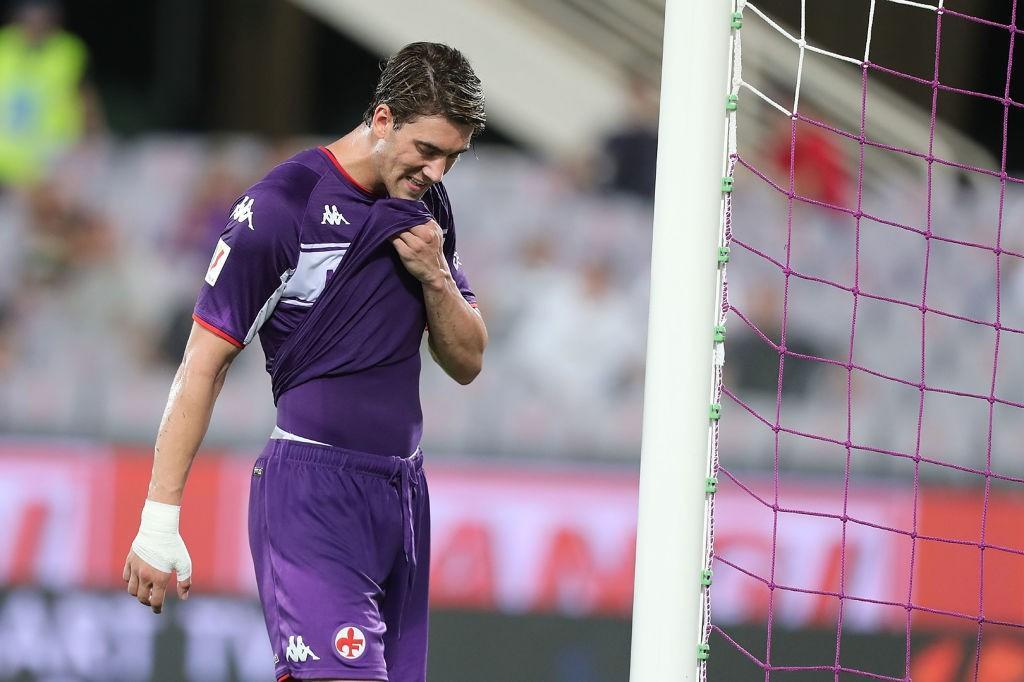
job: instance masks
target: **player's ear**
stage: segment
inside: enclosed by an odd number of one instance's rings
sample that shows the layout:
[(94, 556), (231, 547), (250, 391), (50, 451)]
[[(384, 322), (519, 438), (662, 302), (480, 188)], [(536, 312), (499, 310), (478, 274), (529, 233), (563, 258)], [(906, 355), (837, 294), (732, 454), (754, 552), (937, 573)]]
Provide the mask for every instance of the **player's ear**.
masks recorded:
[(371, 119), (371, 128), (376, 138), (383, 139), (393, 128), (394, 118), (389, 106), (383, 103), (377, 106)]

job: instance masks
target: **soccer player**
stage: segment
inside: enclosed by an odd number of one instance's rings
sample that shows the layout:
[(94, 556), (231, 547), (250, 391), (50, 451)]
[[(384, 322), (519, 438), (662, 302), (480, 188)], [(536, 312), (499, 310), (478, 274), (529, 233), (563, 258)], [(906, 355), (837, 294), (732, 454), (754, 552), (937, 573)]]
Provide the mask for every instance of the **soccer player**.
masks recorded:
[(419, 398), (420, 342), (426, 327), (432, 357), (454, 380), (466, 385), (480, 373), (487, 334), (456, 252), (452, 211), (441, 179), (485, 125), (484, 98), (479, 80), (461, 52), (438, 43), (412, 43), (387, 60), (362, 124), (328, 146), (307, 150), (282, 163), (238, 198), (213, 256), (195, 307), (193, 327), (156, 438), (153, 471), (139, 529), (122, 573), (130, 594), (159, 614), (172, 570), (177, 573), (177, 592), (184, 600), (191, 589), (191, 562), (177, 525), (187, 473), (207, 428), (213, 406), (233, 358), (259, 334), (277, 405), (277, 425), (252, 470), (249, 510), (250, 544), (278, 679), (421, 681), (426, 675), (429, 532), (428, 494), (419, 446), (423, 422)]

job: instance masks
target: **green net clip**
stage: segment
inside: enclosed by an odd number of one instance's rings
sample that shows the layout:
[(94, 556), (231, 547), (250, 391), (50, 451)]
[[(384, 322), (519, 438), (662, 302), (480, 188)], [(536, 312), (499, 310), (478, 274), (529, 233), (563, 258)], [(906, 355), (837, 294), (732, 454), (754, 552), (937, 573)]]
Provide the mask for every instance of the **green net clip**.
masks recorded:
[(726, 335), (726, 329), (725, 325), (714, 325), (714, 342), (721, 343), (725, 341)]
[(718, 247), (718, 263), (723, 264), (728, 263), (730, 258), (730, 247), (723, 247)]
[(743, 24), (742, 13), (738, 12), (731, 13), (731, 27), (734, 29), (741, 29)]
[(711, 586), (712, 582), (712, 571), (708, 569), (701, 570), (701, 585), (705, 587)]
[(713, 494), (717, 492), (717, 478), (713, 477), (707, 477), (705, 483), (705, 489), (707, 494)]
[(721, 403), (714, 403), (710, 405), (709, 414), (709, 418), (712, 420), (719, 420), (721, 413)]
[(727, 95), (725, 108), (730, 111), (736, 111), (738, 107), (738, 95)]
[(708, 661), (710, 653), (710, 648), (708, 644), (698, 644), (697, 649), (697, 659), (701, 661)]
[(734, 179), (727, 176), (722, 178), (721, 187), (721, 191), (725, 193), (729, 193), (733, 191)]

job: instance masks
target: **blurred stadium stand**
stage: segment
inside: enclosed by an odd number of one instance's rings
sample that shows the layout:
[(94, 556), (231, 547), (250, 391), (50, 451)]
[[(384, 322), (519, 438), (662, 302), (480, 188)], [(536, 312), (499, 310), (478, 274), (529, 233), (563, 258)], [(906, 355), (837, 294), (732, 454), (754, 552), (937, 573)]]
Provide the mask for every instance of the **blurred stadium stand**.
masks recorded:
[[(147, 441), (152, 437), (188, 329), (195, 290), (235, 197), (265, 169), (303, 144), (269, 146), (251, 138), (220, 142), (179, 136), (138, 139), (125, 143), (100, 139), (69, 154), (45, 185), (26, 195), (10, 193), (0, 201), (9, 259), (0, 292), (8, 318), (5, 346), (18, 358), (0, 373), (6, 429), (39, 434), (79, 434), (114, 440)], [(517, 152), (483, 146), (450, 177), (450, 191), (461, 198), (456, 218), (467, 234), (460, 252), (487, 315), (492, 337), (487, 374), (463, 392), (432, 370), (424, 373), (424, 400), (432, 450), (481, 454), (585, 454), (635, 458), (638, 449), (651, 207), (629, 197), (599, 197), (580, 193), (556, 170), (539, 165)], [(210, 431), (210, 443), (257, 446), (274, 424), (261, 351), (249, 351), (233, 369)], [(572, 412), (555, 413), (550, 405), (574, 405)]]
[[(0, 198), (4, 244), (0, 299), (3, 358), (0, 389), (9, 408), (0, 413), (0, 424), (22, 433), (87, 436), (144, 443), (152, 437), (187, 328), (196, 282), (234, 197), (278, 160), (320, 139), (282, 139), (272, 143), (253, 135), (208, 136), (164, 134), (122, 139), (99, 133), (85, 137), (32, 192), (8, 192)], [(423, 376), (428, 446), (434, 451), (462, 454), (608, 457), (635, 461), (638, 456), (651, 205), (636, 193), (609, 191), (600, 172), (581, 163), (539, 162), (524, 152), (483, 143), (447, 180), (457, 205), (464, 260), (487, 315), (493, 339), (483, 377), (466, 391), (450, 385), (432, 369)], [(623, 62), (652, 81), (657, 3), (645, 4), (629, 24), (609, 20), (616, 3), (523, 3), (511, 9), (523, 22), (542, 20), (573, 39), (562, 58), (580, 60), (580, 50), (610, 41), (608, 23), (618, 26), (602, 73)], [(211, 444), (257, 447), (272, 424), (273, 409), (267, 396), (260, 352), (248, 352), (232, 372), (209, 435)], [(918, 226), (924, 194), (922, 166), (894, 166), (889, 154), (867, 158), (868, 204), (875, 214)], [(941, 175), (936, 214), (957, 238), (985, 243), (995, 185), (958, 172)], [(811, 208), (800, 220), (796, 258), (819, 276), (846, 282), (852, 245), (840, 214)], [(836, 127), (856, 131), (850, 99), (860, 86), (840, 66), (819, 64), (804, 71), (803, 102)], [(920, 149), (920, 111), (881, 85), (871, 93), (878, 138), (898, 146)], [(747, 79), (788, 106), (777, 77), (795, 50), (773, 31), (751, 33)], [(808, 344), (836, 355), (848, 310), (811, 303), (793, 307), (792, 333), (810, 336)], [(769, 254), (785, 240), (785, 206), (751, 182), (751, 191), (738, 193), (737, 216), (755, 216)], [(915, 256), (880, 237), (862, 245), (864, 259), (877, 264), (880, 293), (914, 281)], [(862, 313), (861, 332), (893, 336), (892, 355), (881, 364), (900, 376), (912, 373), (917, 351), (908, 334), (883, 311)], [(785, 116), (750, 96), (741, 109), (745, 146), (769, 150)], [(839, 395), (819, 367), (809, 367), (798, 397), (786, 404), (804, 424)], [(995, 276), (984, 268), (948, 266), (978, 280), (976, 285), (953, 285), (947, 310), (979, 318), (992, 317), (973, 293)], [(978, 368), (955, 335), (936, 339), (950, 386), (960, 385)], [(950, 126), (942, 126), (935, 148), (953, 157), (991, 166), (991, 154)], [(882, 434), (890, 430), (894, 396), (878, 396), (856, 412), (859, 433)], [(832, 142), (837, 163), (852, 183), (857, 145)], [(366, 42), (401, 42), (406, 36), (372, 34), (374, 12), (364, 12), (357, 27)], [(979, 426), (954, 427), (949, 450), (965, 453)], [(755, 466), (761, 452), (743, 427), (728, 431)], [(811, 450), (792, 465), (819, 469), (838, 465)], [(589, 152), (599, 157), (601, 131), (593, 123), (572, 133), (590, 136)], [(766, 152), (756, 163), (781, 178), (784, 168)], [(758, 305), (768, 317), (778, 307), (777, 294), (763, 293)], [(605, 78), (602, 85), (619, 102), (626, 80)], [(732, 290), (741, 301), (748, 272), (737, 268)], [(547, 148), (549, 159), (567, 159), (556, 150), (579, 141), (571, 138)], [(503, 99), (492, 95), (492, 111), (501, 128)], [(968, 413), (950, 400), (951, 425)], [(1011, 285), (1003, 309), (1020, 308)], [(729, 365), (745, 377), (742, 352)], [(1019, 210), (1015, 195), (1009, 196), (1007, 220)], [(742, 325), (736, 325), (733, 342), (744, 344)], [(526, 90), (513, 99), (536, 101), (537, 95)], [(302, 4), (327, 13), (328, 7), (306, 0)], [(288, 15), (270, 2), (262, 11)], [(519, 87), (504, 80), (497, 93)], [(572, 410), (552, 411), (551, 405), (572, 405)], [(831, 313), (835, 323), (818, 324)]]
[[(118, 591), (120, 567), (141, 506), (153, 438), (189, 327), (192, 305), (218, 234), (236, 196), (279, 160), (355, 125), (373, 84), (379, 55), (411, 39), (448, 37), (481, 66), (494, 125), (447, 179), (459, 227), (460, 252), (492, 334), (483, 373), (469, 388), (457, 387), (427, 362), (423, 376), (425, 447), (436, 466), (435, 632), (430, 666), (439, 680), (622, 680), (627, 669), (636, 479), (640, 442), (652, 211), (648, 181), (634, 185), (616, 178), (653, 173), (653, 89), (658, 83), (663, 6), (660, 1), (383, 3), (342, 13), (354, 4), (301, 0), (109, 2), (130, 29), (116, 28), (90, 3), (64, 3), (66, 27), (85, 41), (106, 121), (67, 149), (35, 185), (0, 189), (0, 514), (13, 522), (0, 527), (0, 680), (100, 679), (98, 651), (117, 663), (102, 680), (262, 680), (271, 670), (265, 632), (254, 602), (244, 531), (244, 487), (250, 461), (273, 427), (274, 412), (261, 352), (250, 348), (234, 364), (216, 411), (183, 521), (194, 525), (198, 596), (157, 620)], [(992, 329), (938, 318), (928, 328), (929, 385), (984, 395), (991, 380)], [(993, 245), (998, 179), (937, 167), (932, 194), (935, 232), (964, 241)], [(846, 372), (821, 363), (787, 359), (783, 418), (799, 430), (845, 438)], [(932, 248), (928, 304), (966, 318), (994, 320), (992, 255), (938, 244)], [(914, 382), (920, 371), (918, 311), (866, 301), (858, 312), (856, 362)], [(859, 443), (886, 450), (913, 450), (918, 390), (855, 373), (853, 429)], [(790, 293), (789, 349), (844, 362), (850, 334), (850, 296), (797, 282)], [(794, 220), (793, 269), (830, 281), (852, 282), (852, 217), (837, 211), (801, 204)], [(864, 220), (860, 244), (862, 288), (914, 301), (922, 278), (920, 237)], [(976, 465), (986, 446), (988, 402), (976, 398), (928, 394), (923, 451), (944, 462)], [(923, 166), (879, 154), (868, 157), (864, 210), (914, 227), (923, 224), (927, 191)], [(774, 411), (778, 355), (735, 316), (729, 327), (727, 385), (738, 386), (761, 415)], [(734, 248), (729, 295), (767, 337), (778, 342), (783, 277), (763, 261)], [(856, 178), (856, 144), (831, 135), (797, 151), (798, 190), (842, 204)], [(752, 247), (780, 259), (787, 237), (786, 198), (740, 170), (734, 207)], [(804, 72), (805, 111), (840, 129), (858, 131), (860, 83), (844, 67), (809, 61)], [(741, 153), (770, 179), (788, 178), (786, 117), (753, 97), (741, 102)], [(795, 47), (750, 21), (746, 78), (787, 107), (795, 74)], [(809, 475), (842, 471), (844, 448), (792, 437), (780, 461), (790, 494), (823, 506), (835, 501)], [(854, 501), (880, 514), (906, 515), (909, 466), (895, 457), (858, 458)], [(792, 560), (779, 572), (826, 589), (835, 578), (836, 529), (788, 527), (778, 532)], [(920, 96), (873, 83), (868, 125), (888, 144), (922, 149)], [(921, 466), (926, 486), (922, 527), (948, 528), (972, 518), (980, 499), (951, 468)], [(991, 126), (965, 105), (944, 108), (935, 154), (992, 168)], [(764, 487), (772, 453), (772, 431), (729, 402), (721, 446)], [(871, 594), (889, 595), (906, 548), (867, 532), (848, 541), (862, 559), (850, 568)], [(716, 618), (763, 642), (767, 604), (761, 584), (716, 583)], [(829, 652), (820, 640), (833, 605), (810, 599), (781, 605), (778, 618), (798, 649)], [(893, 614), (864, 608), (850, 619), (864, 650), (902, 663), (903, 633)], [(1024, 475), (1024, 423), (997, 405), (992, 468), (1006, 475)], [(813, 38), (846, 55), (863, 37), (845, 35), (862, 3), (837, 3), (834, 12), (810, 13)], [(1001, 323), (1024, 329), (1024, 269), (1012, 258), (1002, 270)], [(752, 509), (719, 518), (719, 541), (758, 546), (772, 531)], [(922, 578), (922, 600), (937, 607), (959, 608), (978, 593)], [(1010, 360), (999, 365), (999, 396), (1024, 403), (1024, 364)], [(977, 40), (965, 35), (950, 43), (964, 58), (949, 61), (965, 73), (987, 65)], [(1014, 184), (1005, 201), (1003, 224), (1024, 224), (1024, 196)], [(768, 0), (757, 5), (791, 25), (795, 3)], [(64, 568), (66, 545), (94, 547), (87, 563)], [(743, 661), (720, 659), (717, 679), (744, 679)], [(969, 658), (974, 636), (953, 627), (949, 646)], [(918, 572), (945, 562), (968, 574), (968, 559), (919, 558)], [(1001, 353), (1012, 359), (1024, 353), (1018, 334), (1003, 334)], [(879, 41), (880, 58), (912, 60), (911, 51)], [(994, 500), (1005, 519), (1020, 518), (1017, 500)], [(928, 43), (917, 27), (907, 25), (905, 42)], [(822, 540), (800, 554), (798, 540), (809, 532)], [(1005, 603), (1019, 587), (1007, 568)], [(927, 637), (921, 646), (941, 648), (949, 642)], [(213, 558), (233, 557), (215, 574)]]
[[(5, 358), (0, 375), (5, 430), (24, 434), (75, 435), (145, 443), (152, 437), (186, 333), (197, 282), (235, 196), (264, 168), (310, 141), (268, 145), (254, 138), (214, 139), (163, 135), (124, 142), (97, 138), (71, 152), (42, 187), (0, 197), (5, 260), (0, 281)], [(458, 203), (463, 258), (488, 319), (492, 336), (487, 373), (465, 390), (430, 368), (423, 373), (428, 445), (431, 451), (473, 455), (574, 456), (635, 460), (639, 447), (651, 206), (629, 196), (581, 192), (567, 174), (511, 150), (483, 145), (451, 174), (448, 184)], [(210, 444), (257, 447), (274, 423), (261, 352), (249, 350), (232, 371), (210, 432)], [(929, 343), (929, 383), (984, 394), (984, 363), (990, 361), (990, 328), (939, 319)], [(803, 205), (794, 239), (794, 269), (840, 282), (852, 282), (852, 217)], [(929, 302), (942, 310), (982, 320), (994, 320), (994, 299), (979, 294), (995, 277), (990, 263), (965, 248), (936, 248), (932, 256), (933, 277)], [(991, 244), (998, 183), (963, 184), (959, 173), (935, 174), (935, 230), (966, 241)], [(861, 309), (857, 332), (873, 339), (860, 364), (912, 380), (919, 362), (915, 315), (881, 303)], [(886, 295), (918, 286), (923, 256), (916, 236), (877, 226), (862, 234), (862, 287)], [(802, 338), (823, 357), (842, 360), (848, 343), (850, 306), (837, 290), (830, 306), (827, 291), (796, 288), (790, 318), (790, 338)], [(855, 431), (877, 447), (906, 445), (900, 430), (916, 428), (916, 403), (900, 390), (866, 380), (854, 411)], [(736, 214), (758, 237), (752, 245), (781, 260), (786, 231), (785, 198), (739, 175)], [(927, 412), (949, 432), (937, 454), (951, 462), (971, 459), (988, 427), (968, 398), (936, 399)], [(845, 384), (822, 366), (812, 366), (785, 405), (791, 420), (813, 433), (831, 431), (817, 426), (845, 396)], [(781, 276), (753, 260), (733, 270), (732, 293), (740, 308), (755, 310), (766, 333), (781, 319)], [(889, 173), (886, 185), (865, 195), (865, 209), (909, 225), (921, 225), (925, 190), (922, 179)], [(725, 434), (753, 466), (763, 461), (756, 439), (764, 430), (738, 416)], [(1024, 316), (1024, 272), (1004, 271), (1003, 320), (1008, 327)], [(794, 446), (794, 469), (841, 467), (841, 460), (819, 457), (820, 445)], [(1015, 423), (998, 431), (1009, 440), (995, 454), (1011, 473), (1024, 471), (1024, 463), (1012, 456)], [(1006, 363), (999, 381), (1011, 394), (1024, 378), (1016, 364)], [(1011, 192), (1003, 220), (1021, 220), (1024, 203)], [(747, 357), (735, 351), (727, 367), (746, 377)], [(730, 340), (738, 350), (748, 330), (736, 319)], [(763, 393), (774, 404), (774, 378)], [(771, 170), (771, 157), (755, 160)]]

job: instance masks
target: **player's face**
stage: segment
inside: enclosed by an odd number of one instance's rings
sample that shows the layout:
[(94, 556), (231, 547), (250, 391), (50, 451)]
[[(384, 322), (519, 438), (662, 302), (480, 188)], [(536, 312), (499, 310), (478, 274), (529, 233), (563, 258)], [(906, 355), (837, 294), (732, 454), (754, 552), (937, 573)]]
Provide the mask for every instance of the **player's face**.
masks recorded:
[(378, 172), (390, 196), (407, 199), (419, 199), (450, 170), (461, 154), (468, 150), (473, 130), (472, 126), (453, 122), (442, 116), (423, 116), (407, 122), (395, 130), (390, 111), (386, 105), (381, 105), (375, 114), (372, 127), (377, 140), (374, 152)]

